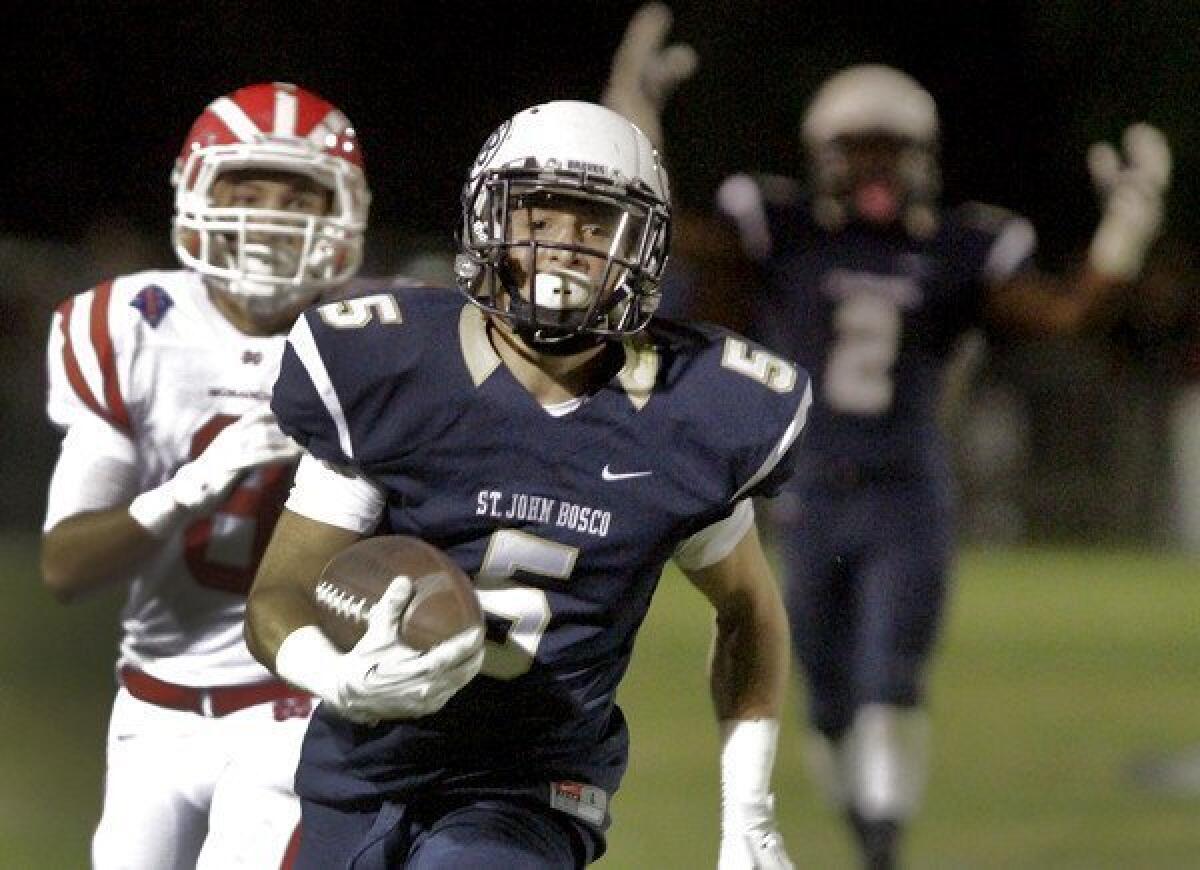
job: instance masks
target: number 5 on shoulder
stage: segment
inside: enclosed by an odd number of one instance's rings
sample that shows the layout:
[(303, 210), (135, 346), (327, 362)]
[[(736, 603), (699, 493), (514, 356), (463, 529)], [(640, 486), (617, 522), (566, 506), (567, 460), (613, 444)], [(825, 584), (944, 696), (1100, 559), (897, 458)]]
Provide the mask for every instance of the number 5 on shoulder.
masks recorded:
[(721, 363), (723, 367), (755, 380), (775, 391), (784, 394), (793, 391), (797, 381), (797, 372), (795, 366), (778, 357), (759, 348), (752, 348), (747, 341), (728, 336), (725, 342)]
[(355, 329), (365, 327), (377, 318), (381, 324), (398, 324), (403, 322), (402, 314), (394, 296), (387, 294), (376, 294), (368, 296), (332, 302), (319, 307), (318, 311), (327, 324), (337, 329)]

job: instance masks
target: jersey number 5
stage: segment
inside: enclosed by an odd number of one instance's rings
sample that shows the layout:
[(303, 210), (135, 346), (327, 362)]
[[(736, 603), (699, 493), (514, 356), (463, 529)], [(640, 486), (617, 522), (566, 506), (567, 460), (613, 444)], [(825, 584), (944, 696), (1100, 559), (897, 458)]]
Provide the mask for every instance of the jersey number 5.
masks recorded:
[[(280, 515), (290, 487), (293, 468), (285, 465), (273, 465), (249, 473), (230, 493), (228, 497), (214, 512), (191, 523), (184, 531), (184, 558), (190, 574), (200, 585), (243, 596), (248, 592), (274, 526)], [(196, 459), (220, 431), (238, 418), (227, 415), (217, 415), (204, 424), (192, 438), (189, 459)]]
[[(488, 618), (488, 638), (482, 673), (500, 679), (511, 679), (526, 673), (532, 666), (537, 649), (551, 618), (549, 602), (545, 590), (518, 583), (515, 579), (521, 572), (564, 581), (572, 574), (579, 549), (510, 529), (501, 529), (493, 533), (479, 571), (475, 576), (480, 603)], [(492, 635), (498, 625), (500, 629), (497, 640)]]
[(367, 296), (327, 303), (319, 307), (318, 311), (327, 324), (338, 329), (354, 329), (363, 328), (375, 320), (383, 324), (396, 324), (404, 322), (396, 298), (389, 294), (375, 294)]
[(795, 387), (797, 380), (797, 372), (795, 366), (776, 356), (761, 349), (751, 347), (746, 341), (729, 336), (724, 342), (721, 364), (725, 368), (752, 379), (781, 394), (789, 393)]

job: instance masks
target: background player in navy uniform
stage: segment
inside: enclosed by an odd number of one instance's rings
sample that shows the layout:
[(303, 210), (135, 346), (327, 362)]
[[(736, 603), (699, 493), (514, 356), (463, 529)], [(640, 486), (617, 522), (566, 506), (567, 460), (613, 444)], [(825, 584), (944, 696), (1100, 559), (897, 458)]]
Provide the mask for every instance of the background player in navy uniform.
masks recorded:
[[(304, 806), (300, 867), (575, 867), (602, 855), (611, 799), (625, 771), (628, 733), (614, 696), (664, 564), (673, 556), (717, 611), (711, 687), (722, 734), (722, 868), (788, 867), (768, 791), (788, 659), (785, 613), (755, 530), (751, 497), (776, 491), (789, 470), (811, 398), (805, 373), (733, 334), (651, 321), (671, 233), (666, 174), (646, 136), (625, 118), (592, 103), (558, 102), (529, 108), (502, 124), (486, 142), (464, 188), (458, 294), (416, 289), (362, 297), (309, 311), (293, 331), (272, 403), (281, 425), (309, 451), (251, 593), (247, 629), (252, 650), (280, 675), (323, 698), (309, 732), (296, 781)], [(475, 578), (488, 620), (487, 637), (470, 630), (419, 655), (395, 641), (395, 621), (410, 592), (402, 581), (373, 610), (367, 636), (349, 653), (339, 654), (315, 625), (312, 596), (318, 570), (331, 555), (376, 528), (419, 536), (444, 549)]]
[(938, 120), (934, 99), (908, 75), (886, 66), (866, 65), (843, 70), (821, 85), (803, 119), (802, 134), (810, 158), (811, 190), (788, 178), (734, 175), (718, 190), (719, 209), (736, 224), (744, 251), (757, 263), (766, 291), (750, 300), (755, 337), (812, 372), (816, 398), (799, 469), (780, 504), (778, 538), (785, 564), (793, 643), (806, 680), (813, 731), (808, 754), (815, 774), (852, 823), (867, 867), (893, 867), (900, 829), (917, 808), (926, 778), (928, 747), (923, 680), (943, 609), (953, 541), (950, 467), (935, 415), (946, 363), (960, 336), (974, 326), (1046, 336), (1080, 330), (1099, 321), (1135, 276), (1159, 227), (1171, 156), (1160, 132), (1144, 124), (1126, 130), (1124, 159), (1110, 146), (1095, 146), (1088, 159), (1105, 207), (1084, 267), (1070, 283), (1033, 269), (1035, 233), (1028, 221), (1007, 211), (975, 204), (944, 211), (939, 205)]

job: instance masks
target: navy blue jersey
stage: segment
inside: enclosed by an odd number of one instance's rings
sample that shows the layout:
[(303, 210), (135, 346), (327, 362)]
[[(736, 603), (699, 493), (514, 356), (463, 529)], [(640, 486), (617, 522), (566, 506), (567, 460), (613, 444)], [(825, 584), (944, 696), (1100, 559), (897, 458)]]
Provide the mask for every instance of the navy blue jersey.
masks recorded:
[(566, 416), (552, 417), (515, 379), (491, 346), (483, 313), (446, 290), (408, 288), (309, 310), (291, 334), (272, 402), (281, 426), (318, 458), (357, 468), (387, 491), (384, 531), (415, 535), (445, 550), (475, 579), (489, 623), (484, 672), (432, 717), (363, 729), (322, 712), (314, 722), (296, 783), (302, 795), (326, 802), (343, 802), (437, 786), (455, 788), (568, 778), (613, 791), (623, 773), (627, 733), (614, 699), (661, 570), (681, 541), (730, 514), (739, 499), (775, 492), (790, 472), (810, 393), (806, 373), (730, 332), (662, 321), (635, 339), (610, 346), (611, 378)]
[(818, 224), (796, 182), (776, 177), (740, 176), (727, 180), (718, 199), (723, 211), (736, 220), (745, 249), (761, 264), (765, 285), (753, 306), (757, 316), (752, 335), (811, 372), (816, 396), (805, 446), (812, 457), (838, 457), (865, 467), (925, 468), (938, 442), (935, 411), (944, 363), (962, 332), (981, 324), (988, 287), (1031, 265), (1036, 237), (1028, 221), (997, 208), (968, 204), (943, 215), (937, 232), (927, 239), (850, 224), (833, 232)]

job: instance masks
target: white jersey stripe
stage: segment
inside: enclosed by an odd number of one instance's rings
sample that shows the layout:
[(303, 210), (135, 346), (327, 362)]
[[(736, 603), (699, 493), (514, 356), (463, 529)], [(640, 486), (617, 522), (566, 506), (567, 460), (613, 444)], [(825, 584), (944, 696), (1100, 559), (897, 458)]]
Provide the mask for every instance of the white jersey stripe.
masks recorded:
[(298, 102), (294, 93), (278, 88), (275, 95), (274, 134), (281, 136), (294, 136), (296, 131), (297, 109)]
[(347, 459), (353, 459), (354, 453), (347, 422), (339, 400), (305, 317), (300, 317), (288, 338), (299, 359), (304, 366), (314, 387), (325, 406), (336, 428), (340, 448)]
[(780, 440), (764, 462), (762, 467), (740, 488), (730, 501), (739, 501), (756, 484), (764, 478), (772, 471), (789, 449), (804, 428), (813, 399), (811, 381), (805, 386), (805, 392), (795, 415), (784, 432)]
[(214, 101), (210, 108), (238, 139), (247, 143), (256, 141), (261, 137), (262, 132), (241, 107), (227, 97), (222, 97)]
[(679, 544), (673, 554), (673, 558), (679, 568), (685, 571), (696, 571), (712, 565), (728, 556), (744, 537), (754, 523), (755, 516), (752, 499), (743, 499), (737, 503), (730, 515), (697, 532)]

